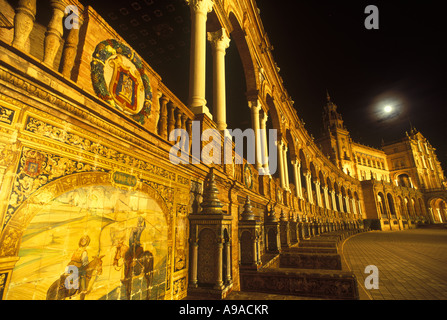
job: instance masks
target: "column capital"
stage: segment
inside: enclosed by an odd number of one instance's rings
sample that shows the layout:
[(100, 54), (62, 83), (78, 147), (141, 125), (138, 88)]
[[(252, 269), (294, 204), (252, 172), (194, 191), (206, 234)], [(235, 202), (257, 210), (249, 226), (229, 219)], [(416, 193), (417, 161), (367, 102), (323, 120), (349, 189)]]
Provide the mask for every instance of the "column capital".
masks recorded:
[(283, 140), (281, 139), (277, 140), (275, 142), (277, 146), (283, 148), (284, 146), (285, 145)]
[(248, 101), (248, 105), (251, 110), (257, 112), (258, 114), (261, 108), (261, 104), (259, 99), (255, 99), (257, 100), (250, 100)]
[(211, 43), (213, 50), (217, 50), (225, 52), (225, 51), (229, 46), (231, 40), (230, 39), (227, 33), (225, 28), (223, 28), (219, 30), (214, 32), (208, 32), (207, 35), (207, 40)]
[(265, 125), (268, 119), (268, 113), (264, 110), (263, 114), (262, 115), (261, 120), (264, 124)]
[(207, 14), (211, 12), (213, 8), (214, 3), (213, 0), (185, 0), (186, 2), (190, 7), (192, 12), (203, 14)]

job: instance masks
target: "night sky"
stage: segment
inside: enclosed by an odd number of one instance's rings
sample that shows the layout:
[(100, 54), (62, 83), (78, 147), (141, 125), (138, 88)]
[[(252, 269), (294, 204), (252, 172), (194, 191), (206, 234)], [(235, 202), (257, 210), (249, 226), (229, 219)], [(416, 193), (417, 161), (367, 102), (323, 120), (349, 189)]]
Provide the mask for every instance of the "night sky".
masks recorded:
[[(447, 63), (446, 36), (447, 26), (440, 2), (430, 1), (347, 1), (257, 0), (264, 27), (274, 48), (273, 55), (279, 67), (286, 88), (294, 101), (300, 117), (305, 121), (307, 130), (315, 136), (319, 136), (322, 128), (322, 113), (327, 89), (342, 115), (353, 140), (377, 148), (384, 139), (385, 143), (405, 137), (405, 131), (410, 131), (410, 124), (422, 133), (436, 149), (444, 171), (447, 167), (447, 111)], [(364, 13), (366, 6), (372, 4), (379, 8), (379, 30), (367, 30), (363, 24), (368, 15)], [(380, 112), (387, 103), (394, 106), (393, 112), (385, 116)]]

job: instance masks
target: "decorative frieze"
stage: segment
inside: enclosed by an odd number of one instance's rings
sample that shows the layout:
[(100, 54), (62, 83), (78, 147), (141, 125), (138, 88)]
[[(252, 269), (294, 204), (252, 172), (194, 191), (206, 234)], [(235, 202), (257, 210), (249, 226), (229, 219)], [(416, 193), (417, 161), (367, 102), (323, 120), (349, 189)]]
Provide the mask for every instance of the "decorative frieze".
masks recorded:
[(28, 147), (23, 147), (11, 194), (2, 229), (3, 229), (12, 217), (19, 206), (33, 193), (43, 186), (61, 177), (75, 173), (86, 172), (95, 172), (100, 171), (107, 172), (107, 170), (96, 167), (86, 163), (40, 150), (39, 151)]

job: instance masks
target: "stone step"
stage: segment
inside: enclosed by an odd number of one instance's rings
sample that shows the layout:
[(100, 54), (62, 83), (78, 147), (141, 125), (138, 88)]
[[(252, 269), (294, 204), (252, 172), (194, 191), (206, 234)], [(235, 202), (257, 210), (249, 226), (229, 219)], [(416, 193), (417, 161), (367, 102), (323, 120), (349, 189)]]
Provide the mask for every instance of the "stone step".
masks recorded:
[(295, 248), (290, 248), (285, 251), (286, 252), (306, 253), (330, 253), (334, 254), (338, 252), (338, 249), (335, 247), (293, 247)]
[(314, 239), (308, 240), (302, 240), (299, 244), (298, 246), (301, 247), (337, 247), (337, 242), (335, 241), (331, 241), (317, 240), (313, 238)]
[(342, 267), (340, 255), (336, 254), (320, 253), (281, 253), (279, 260), (279, 267), (282, 268), (314, 269), (337, 270), (342, 270)]
[(354, 274), (350, 272), (337, 271), (331, 270), (315, 270), (287, 268), (265, 268), (258, 272), (252, 271), (244, 271), (240, 273), (241, 290), (243, 291), (302, 296), (330, 299), (351, 300), (358, 300), (359, 296), (356, 278)]
[(320, 236), (309, 239), (309, 240), (322, 241), (332, 242), (337, 242), (337, 243), (343, 240), (344, 239), (340, 234), (339, 236), (335, 235), (320, 235)]

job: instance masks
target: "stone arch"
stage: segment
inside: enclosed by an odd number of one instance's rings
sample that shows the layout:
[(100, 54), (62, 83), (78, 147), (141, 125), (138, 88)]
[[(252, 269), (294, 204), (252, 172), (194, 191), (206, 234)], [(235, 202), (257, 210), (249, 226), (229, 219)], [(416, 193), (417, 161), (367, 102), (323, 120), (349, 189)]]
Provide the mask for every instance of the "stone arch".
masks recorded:
[(275, 103), (273, 97), (268, 94), (266, 96), (266, 103), (268, 107), (269, 118), (271, 118), (273, 129), (276, 129), (278, 132), (278, 140), (283, 134), (283, 129), (281, 125), (281, 120), (277, 110), (276, 104)]
[(399, 194), (396, 199), (397, 205), (398, 209), (399, 207), (400, 217), (403, 218), (408, 219), (408, 217), (405, 212), (404, 203), (401, 196)]
[(428, 200), (428, 202), (429, 210), (431, 214), (432, 217), (431, 217), (434, 223), (447, 223), (447, 202), (444, 197), (433, 197)]
[(346, 200), (347, 202), (346, 198), (347, 194), (345, 187), (342, 185), (340, 189), (340, 194), (341, 192), (342, 198), (343, 212), (347, 213), (348, 212), (347, 209), (347, 205)]
[(257, 92), (259, 87), (258, 83), (259, 81), (256, 75), (257, 73), (253, 58), (246, 40), (246, 35), (237, 16), (237, 14), (233, 11), (229, 11), (228, 18), (233, 28), (230, 34), (236, 45), (239, 52), (240, 57), (244, 70), (245, 77), (247, 90), (247, 95), (251, 95), (256, 92)]
[(386, 199), (383, 193), (382, 192), (378, 192), (377, 197), (379, 218), (388, 218), (388, 214), (387, 213), (385, 199)]
[(413, 216), (410, 205), (410, 200), (405, 196), (403, 200), (404, 200), (404, 205), (406, 210), (407, 216), (408, 214), (409, 219), (413, 219)]
[(394, 218), (396, 218), (396, 213), (395, 204), (393, 196), (389, 193), (387, 193), (387, 199), (391, 215)]
[(311, 177), (310, 181), (311, 185), (310, 191), (312, 192), (312, 197), (314, 204), (318, 204), (317, 193), (317, 186), (316, 182), (318, 179), (318, 177), (316, 167), (313, 161), (310, 161), (309, 166), (309, 170)]
[(354, 191), (353, 198), (354, 196), (354, 201), (356, 208), (356, 212), (359, 216), (360, 215), (362, 211), (361, 208), (360, 197), (359, 199), (358, 192), (356, 191)]
[(329, 206), (329, 205), (326, 201), (325, 193), (324, 189), (326, 186), (326, 182), (323, 171), (320, 170), (318, 174), (318, 175), (320, 182), (320, 192), (322, 203), (322, 207), (324, 208), (328, 208)]
[(418, 204), (421, 215), (423, 218), (429, 220), (428, 215), (427, 217), (427, 212), (424, 206), (424, 203), (422, 198), (418, 198)]
[(326, 179), (326, 185), (328, 188), (328, 192), (332, 192), (330, 191), (334, 190), (334, 188), (331, 180), (329, 176), (327, 176)]
[(312, 179), (316, 179), (318, 177), (317, 172), (316, 166), (315, 165), (313, 161), (310, 161), (309, 164), (309, 170), (312, 176)]
[(302, 148), (298, 152), (298, 154), (299, 160), (301, 164), (301, 172), (308, 172), (306, 171), (310, 168), (309, 167), (308, 163), (307, 158)]
[(337, 211), (340, 212), (341, 212), (341, 209), (339, 201), (340, 190), (337, 182), (334, 182), (335, 201), (335, 206)]
[(295, 141), (292, 135), (290, 129), (286, 130), (286, 138), (288, 145), (288, 149), (290, 156), (291, 159), (296, 159), (298, 156), (296, 149), (297, 150), (295, 145)]
[(410, 175), (406, 172), (400, 172), (395, 174), (395, 180), (397, 180), (398, 187), (399, 186), (405, 187), (409, 188), (412, 187), (412, 183), (410, 180)]
[(420, 215), (416, 207), (416, 201), (413, 196), (412, 198), (411, 196), (410, 200), (411, 208), (413, 213), (416, 218), (419, 218)]

